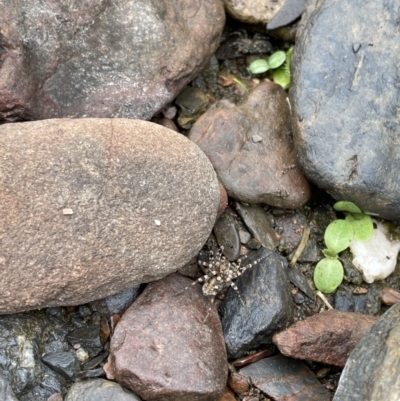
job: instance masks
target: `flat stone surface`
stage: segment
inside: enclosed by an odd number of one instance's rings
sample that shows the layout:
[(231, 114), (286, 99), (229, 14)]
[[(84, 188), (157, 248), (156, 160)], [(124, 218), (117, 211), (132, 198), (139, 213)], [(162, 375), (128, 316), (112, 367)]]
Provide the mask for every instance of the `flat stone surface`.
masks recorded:
[(222, 325), (228, 354), (232, 359), (242, 356), (247, 352), (272, 343), (272, 334), (287, 327), (293, 322), (293, 306), (287, 274), (287, 263), (285, 259), (275, 252), (262, 248), (260, 250), (249, 255), (242, 265), (248, 265), (258, 258), (264, 257), (259, 263), (250, 268), (241, 276), (236, 281), (238, 292), (230, 288), (220, 308)]
[(59, 117), (111, 117), (149, 119), (164, 106), (175, 98), (182, 88), (202, 70), (218, 46), (225, 21), (224, 7), (219, 0), (126, 0), (71, 1), (67, 0), (23, 0), (18, 2), (0, 1), (1, 44), (0, 57), (0, 120), (12, 121), (45, 119)]
[(275, 401), (329, 401), (331, 398), (328, 392), (324, 387), (317, 379), (312, 371), (303, 362), (280, 355), (277, 355), (272, 357), (263, 359), (240, 370), (240, 374), (251, 378), (252, 383)]
[(334, 310), (330, 310), (307, 318), (303, 321), (299, 321), (285, 330), (274, 335), (273, 342), (284, 355), (294, 358), (308, 360), (343, 367), (346, 363), (347, 359), (349, 355), (360, 340), (368, 331), (376, 321), (376, 317), (350, 312), (342, 312)]
[(72, 385), (64, 401), (137, 401), (141, 401), (140, 398), (128, 390), (123, 388), (119, 384), (112, 381), (101, 379), (93, 379), (91, 380), (81, 381)]
[[(199, 252), (210, 233), (214, 224), (221, 193), (215, 173), (209, 161), (197, 146), (183, 136), (165, 128), (149, 122), (119, 119), (65, 119), (0, 125), (0, 247), (0, 286), (3, 290), (0, 300), (0, 314), (58, 305), (78, 305), (120, 292), (137, 284), (158, 279), (180, 268)], [(64, 214), (64, 209), (71, 209), (74, 214)]]
[(400, 304), (396, 304), (383, 314), (366, 335), (360, 340), (358, 344), (350, 355), (341, 376), (333, 401), (383, 400), (392, 401), (398, 401), (400, 392), (400, 360), (399, 349), (400, 327)]
[(0, 371), (0, 399), (3, 401), (18, 401), (13, 392), (9, 383), (2, 373)]
[(106, 368), (107, 378), (113, 378), (121, 384), (148, 401), (164, 400), (169, 401), (178, 400), (215, 401), (225, 388), (228, 370), (227, 359), (221, 326), (215, 305), (210, 303), (210, 299), (202, 295), (201, 286), (197, 284), (193, 286), (191, 280), (177, 274), (173, 274), (155, 283), (150, 283), (142, 294), (125, 313), (118, 324), (111, 340), (111, 351), (109, 363)]
[(299, 160), (308, 178), (338, 200), (352, 201), (365, 212), (377, 213), (380, 217), (392, 220), (399, 220), (400, 199), (400, 183), (398, 176), (400, 161), (398, 130), (399, 112), (398, 108), (399, 84), (400, 44), (398, 40), (398, 4), (394, 2), (374, 2), (338, 0), (312, 0), (307, 2), (306, 12), (301, 21), (292, 60), (292, 83), (290, 91), (294, 137)]
[[(242, 105), (236, 106), (227, 100), (221, 101), (201, 116), (193, 126), (188, 137), (200, 146), (210, 159), (217, 173), (218, 177), (230, 196), (234, 199), (248, 203), (264, 203), (278, 207), (295, 209), (300, 207), (308, 201), (310, 194), (309, 182), (304, 177), (296, 159), (296, 155), (291, 135), (290, 118), (290, 110), (285, 91), (280, 86), (268, 81), (266, 81), (257, 86)], [(254, 135), (261, 137), (263, 141), (253, 142)]]

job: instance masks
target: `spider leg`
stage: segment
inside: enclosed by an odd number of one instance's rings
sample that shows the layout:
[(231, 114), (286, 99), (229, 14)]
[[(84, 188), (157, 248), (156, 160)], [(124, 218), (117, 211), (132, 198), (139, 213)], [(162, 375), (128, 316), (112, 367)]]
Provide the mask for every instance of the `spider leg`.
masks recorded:
[(211, 312), (213, 301), (214, 303), (215, 297), (216, 296), (213, 296), (210, 301), (210, 305), (207, 311), (207, 313), (203, 321), (204, 324), (207, 320)]

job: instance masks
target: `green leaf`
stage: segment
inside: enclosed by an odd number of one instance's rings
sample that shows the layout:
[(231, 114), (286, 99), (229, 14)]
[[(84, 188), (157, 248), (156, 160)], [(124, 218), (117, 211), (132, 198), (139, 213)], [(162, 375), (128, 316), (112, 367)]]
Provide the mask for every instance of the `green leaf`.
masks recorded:
[(336, 211), (344, 211), (352, 213), (362, 213), (362, 212), (354, 203), (347, 201), (340, 201), (336, 203), (335, 204), (333, 207)]
[(344, 274), (343, 267), (340, 261), (336, 259), (323, 258), (317, 265), (314, 271), (314, 282), (317, 289), (324, 293), (328, 294), (334, 292), (341, 283), (342, 283)]
[(290, 85), (291, 78), (291, 74), (287, 70), (282, 67), (279, 68), (272, 71), (273, 79), (275, 83), (280, 85), (284, 89), (288, 89)]
[(354, 237), (354, 232), (353, 227), (351, 223), (345, 220), (336, 220), (329, 224), (325, 232), (324, 236), (324, 240), (326, 245), (328, 249), (338, 254), (347, 248)]
[(270, 69), (275, 69), (281, 66), (286, 60), (286, 53), (283, 51), (277, 51), (270, 56), (268, 60), (268, 64)]
[(324, 249), (322, 252), (326, 258), (335, 259), (339, 258), (338, 257), (337, 253), (336, 253), (333, 251), (328, 249)]
[(264, 59), (258, 59), (256, 60), (255, 60), (250, 64), (249, 69), (253, 75), (264, 73), (270, 69), (268, 62)]
[(354, 231), (354, 238), (360, 241), (369, 241), (373, 235), (374, 229), (372, 220), (370, 216), (360, 213), (351, 213), (346, 216), (345, 220), (351, 223)]

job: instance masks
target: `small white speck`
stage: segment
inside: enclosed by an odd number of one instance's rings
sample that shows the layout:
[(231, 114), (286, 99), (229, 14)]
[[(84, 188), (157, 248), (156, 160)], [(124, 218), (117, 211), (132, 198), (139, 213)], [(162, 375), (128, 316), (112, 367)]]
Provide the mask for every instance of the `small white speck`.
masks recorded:
[(161, 225), (161, 221), (156, 219), (155, 221), (154, 219), (154, 221), (157, 226), (160, 226)]
[(252, 139), (254, 143), (261, 142), (262, 142), (262, 140), (263, 138), (259, 135), (256, 134), (252, 136)]
[(63, 210), (63, 214), (66, 215), (71, 215), (73, 214), (73, 210), (69, 208), (64, 208)]

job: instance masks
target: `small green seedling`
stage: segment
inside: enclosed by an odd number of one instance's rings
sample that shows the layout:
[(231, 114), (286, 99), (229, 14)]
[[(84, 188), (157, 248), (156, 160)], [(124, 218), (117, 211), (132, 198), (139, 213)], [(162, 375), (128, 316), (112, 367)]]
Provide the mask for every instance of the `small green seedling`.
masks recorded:
[(344, 274), (343, 266), (338, 259), (338, 254), (346, 249), (350, 244), (353, 239), (361, 241), (367, 241), (373, 236), (373, 223), (371, 217), (363, 213), (353, 202), (341, 201), (334, 204), (334, 210), (347, 213), (345, 219), (336, 220), (329, 224), (324, 235), (324, 241), (327, 247), (323, 252), (325, 257), (316, 266), (314, 273), (314, 282), (317, 289), (324, 293), (331, 293), (335, 291), (342, 282)]
[(272, 75), (274, 82), (280, 85), (285, 89), (289, 88), (291, 79), (290, 68), (291, 56), (294, 48), (290, 48), (286, 53), (283, 51), (278, 51), (272, 54), (267, 60), (263, 59), (258, 59), (254, 61), (250, 64), (249, 69), (252, 74), (256, 75), (264, 73), (271, 70)]

